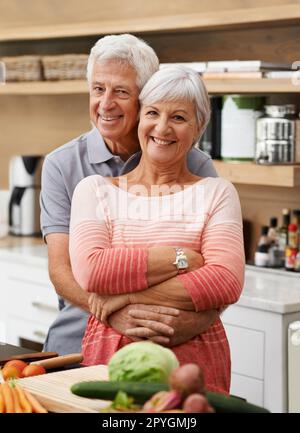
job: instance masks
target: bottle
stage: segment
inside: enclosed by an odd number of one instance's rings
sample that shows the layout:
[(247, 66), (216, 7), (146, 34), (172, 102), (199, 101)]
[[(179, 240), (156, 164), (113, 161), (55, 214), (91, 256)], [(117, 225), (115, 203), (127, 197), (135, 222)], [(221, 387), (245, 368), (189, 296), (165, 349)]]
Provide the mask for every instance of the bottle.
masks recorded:
[(263, 267), (267, 267), (269, 264), (269, 256), (270, 240), (268, 237), (269, 226), (262, 226), (261, 231), (261, 235), (259, 240), (257, 246), (255, 254), (254, 261), (255, 266)]
[(285, 253), (285, 266), (286, 270), (293, 271), (294, 271), (296, 262), (296, 257), (298, 252), (297, 245), (297, 225), (292, 223), (288, 225), (288, 245), (286, 246)]
[(293, 211), (293, 214), (295, 217), (296, 222), (297, 226), (297, 247), (299, 251), (300, 249), (300, 209), (297, 209)]
[(284, 267), (285, 265), (285, 250), (288, 243), (288, 226), (290, 223), (290, 209), (282, 209), (282, 213), (283, 219), (282, 226), (279, 227), (278, 232), (278, 243), (280, 251), (281, 259), (281, 266)]
[(298, 252), (296, 256), (294, 268), (295, 273), (296, 272), (300, 272), (300, 252), (298, 249)]
[(271, 217), (270, 220), (270, 224), (268, 232), (268, 237), (270, 241), (269, 256), (269, 267), (276, 268), (282, 267), (281, 266), (281, 251), (278, 244), (278, 231), (277, 227), (278, 219), (275, 217)]
[(277, 217), (271, 217), (270, 220), (270, 225), (268, 231), (267, 237), (272, 241), (270, 242), (278, 242), (278, 238), (277, 227), (278, 221)]

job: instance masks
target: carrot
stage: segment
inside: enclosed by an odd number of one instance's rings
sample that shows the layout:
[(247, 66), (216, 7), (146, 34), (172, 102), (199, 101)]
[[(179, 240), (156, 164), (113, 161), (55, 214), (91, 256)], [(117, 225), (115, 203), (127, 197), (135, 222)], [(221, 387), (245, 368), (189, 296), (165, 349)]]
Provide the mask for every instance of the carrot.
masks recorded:
[(29, 391), (24, 390), (24, 392), (27, 398), (32, 406), (33, 410), (33, 412), (38, 413), (48, 413), (48, 412), (38, 401), (33, 395), (28, 392)]
[(23, 413), (22, 406), (21, 408), (21, 403), (19, 397), (19, 395), (15, 387), (11, 387), (12, 394), (14, 403), (15, 411), (15, 413)]
[(20, 385), (15, 385), (15, 389), (18, 395), (21, 407), (22, 408), (24, 413), (32, 413), (32, 407), (23, 390)]
[(6, 413), (14, 413), (14, 401), (11, 388), (7, 382), (2, 384), (2, 391), (4, 399), (4, 401), (6, 409)]
[(0, 383), (0, 413), (5, 413), (5, 408), (4, 399), (2, 391), (2, 386)]

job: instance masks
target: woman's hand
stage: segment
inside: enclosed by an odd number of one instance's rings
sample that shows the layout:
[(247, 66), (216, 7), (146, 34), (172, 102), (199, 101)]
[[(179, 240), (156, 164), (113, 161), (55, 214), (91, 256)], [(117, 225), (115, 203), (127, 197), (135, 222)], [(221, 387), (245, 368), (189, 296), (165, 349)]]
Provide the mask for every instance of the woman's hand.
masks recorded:
[(130, 304), (130, 298), (128, 294), (112, 295), (99, 295), (95, 293), (91, 293), (88, 302), (91, 314), (95, 316), (99, 321), (109, 327), (108, 321), (108, 317), (113, 313), (119, 310), (129, 304)]

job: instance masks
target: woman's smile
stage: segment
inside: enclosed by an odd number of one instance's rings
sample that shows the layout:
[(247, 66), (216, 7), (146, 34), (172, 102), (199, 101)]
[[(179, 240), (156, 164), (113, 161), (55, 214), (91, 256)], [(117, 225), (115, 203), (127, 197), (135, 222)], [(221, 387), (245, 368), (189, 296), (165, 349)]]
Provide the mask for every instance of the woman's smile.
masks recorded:
[(168, 145), (176, 143), (176, 140), (168, 140), (152, 136), (150, 136), (150, 139), (156, 144), (160, 146), (168, 146)]

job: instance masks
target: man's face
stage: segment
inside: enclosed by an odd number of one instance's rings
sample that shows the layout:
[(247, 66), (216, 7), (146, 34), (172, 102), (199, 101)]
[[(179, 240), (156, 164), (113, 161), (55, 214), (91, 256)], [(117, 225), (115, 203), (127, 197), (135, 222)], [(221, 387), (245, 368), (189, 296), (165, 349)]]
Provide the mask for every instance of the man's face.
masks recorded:
[(136, 81), (137, 78), (135, 70), (129, 65), (114, 60), (111, 60), (99, 63), (95, 63), (92, 76), (92, 80), (90, 90), (90, 118), (105, 140), (115, 143), (126, 143), (136, 136), (136, 129), (138, 118), (139, 105), (138, 100), (139, 90)]

